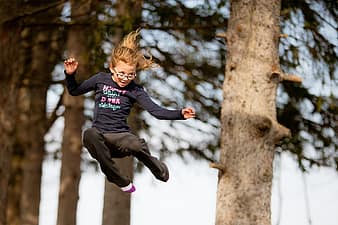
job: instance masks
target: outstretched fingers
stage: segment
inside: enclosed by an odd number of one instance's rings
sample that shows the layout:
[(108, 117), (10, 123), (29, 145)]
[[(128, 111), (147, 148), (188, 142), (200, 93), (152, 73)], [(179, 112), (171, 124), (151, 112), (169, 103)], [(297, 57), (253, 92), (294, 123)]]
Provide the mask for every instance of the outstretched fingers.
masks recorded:
[(67, 59), (64, 62), (64, 64), (65, 70), (67, 74), (71, 74), (75, 73), (78, 67), (78, 63), (76, 59), (72, 57)]

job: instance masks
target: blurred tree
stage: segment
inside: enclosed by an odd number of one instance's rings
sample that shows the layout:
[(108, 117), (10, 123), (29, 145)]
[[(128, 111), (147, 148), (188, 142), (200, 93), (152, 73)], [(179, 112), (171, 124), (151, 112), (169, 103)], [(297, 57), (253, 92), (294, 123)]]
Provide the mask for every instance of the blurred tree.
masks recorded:
[[(61, 175), (59, 195), (59, 202), (57, 224), (62, 225), (76, 224), (76, 213), (79, 193), (78, 192), (81, 173), (80, 169), (82, 146), (82, 129), (85, 120), (84, 115), (84, 97), (80, 96), (74, 97), (65, 92), (63, 98), (63, 103), (65, 107), (64, 118), (64, 129), (62, 147), (62, 158)], [(89, 77), (90, 65), (90, 58), (91, 38), (92, 29), (96, 22), (96, 9), (98, 2), (90, 0), (72, 0), (68, 6), (71, 12), (70, 19), (70, 25), (67, 35), (67, 41), (66, 58), (73, 57), (79, 61), (79, 67), (76, 75), (78, 80), (84, 80)]]
[(0, 87), (0, 102), (1, 106), (0, 113), (0, 178), (0, 225), (6, 225), (6, 212), (8, 197), (8, 189), (11, 165), (11, 158), (14, 146), (15, 118), (17, 114), (17, 101), (18, 91), (24, 72), (25, 53), (22, 38), (22, 33), (23, 29), (22, 22), (22, 17), (19, 17), (24, 13), (20, 9), (20, 2), (7, 2), (1, 1), (0, 8), (0, 49), (0, 67), (2, 71)]
[(51, 21), (57, 21), (61, 10), (59, 1), (50, 1), (45, 3), (30, 1), (21, 8), (26, 12), (35, 12), (35, 17), (24, 18), (24, 26), (22, 40), (25, 44), (25, 72), (22, 76), (22, 82), (18, 93), (17, 106), (17, 114), (15, 131), (14, 152), (12, 159), (12, 169), (9, 188), (10, 188), (7, 211), (8, 212), (7, 219), (7, 225), (24, 224), (38, 224), (40, 200), (40, 191), (42, 163), (44, 154), (44, 135), (47, 130), (46, 107), (46, 98), (47, 90), (51, 82), (51, 72), (60, 55), (60, 31), (52, 26), (31, 26), (31, 24), (47, 18)]
[[(220, 105), (222, 98), (221, 86), (223, 79), (222, 68), (225, 62), (224, 53), (225, 49), (223, 43), (215, 39), (216, 33), (226, 28), (226, 6), (224, 1), (206, 1), (202, 4), (194, 3), (190, 4), (186, 1), (144, 1), (143, 10), (143, 47), (157, 59), (162, 69), (156, 69), (151, 73), (145, 73), (140, 76), (141, 80), (152, 96), (166, 106), (175, 108), (190, 104), (197, 109), (198, 120), (186, 123), (181, 121), (161, 122), (162, 127), (166, 125), (173, 127), (162, 132), (158, 132), (158, 123), (154, 126), (152, 120), (145, 114), (141, 115), (145, 120), (144, 128), (149, 138), (158, 139), (161, 144), (152, 145), (152, 149), (160, 151), (163, 157), (173, 153), (183, 156), (187, 153), (198, 158), (203, 158), (210, 161), (215, 160), (219, 147), (219, 127)], [(183, 127), (187, 128), (192, 132), (188, 134)]]
[(338, 39), (337, 35), (338, 19), (337, 13), (338, 5), (338, 1), (317, 1), (311, 0), (309, 1), (301, 0), (294, 1), (282, 0), (281, 25), (282, 32), (288, 35), (289, 37), (281, 39), (280, 52), (280, 58), (282, 69), (291, 73), (296, 73), (302, 75), (304, 81), (302, 85), (298, 85), (286, 82), (281, 85), (277, 100), (278, 114), (278, 119), (284, 125), (290, 128), (292, 133), (292, 138), (281, 143), (281, 150), (285, 151), (289, 151), (295, 155), (298, 160), (300, 167), (304, 170), (314, 165), (319, 166), (328, 166), (338, 170), (338, 113), (338, 94), (337, 96), (338, 80)]

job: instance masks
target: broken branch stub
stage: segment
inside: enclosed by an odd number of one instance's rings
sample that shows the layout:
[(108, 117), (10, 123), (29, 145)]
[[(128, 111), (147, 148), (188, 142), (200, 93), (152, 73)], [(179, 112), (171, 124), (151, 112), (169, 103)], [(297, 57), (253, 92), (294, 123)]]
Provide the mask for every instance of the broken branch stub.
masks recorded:
[(288, 81), (297, 83), (301, 83), (302, 82), (302, 78), (298, 76), (291, 74), (282, 73), (281, 71), (272, 71), (270, 75), (270, 80), (271, 80), (275, 82), (279, 82)]
[(219, 163), (211, 163), (208, 165), (212, 168), (217, 169), (222, 173), (225, 173), (226, 170), (225, 166)]
[(225, 33), (219, 33), (215, 35), (217, 36), (215, 37), (220, 38), (224, 38), (222, 39), (227, 40), (227, 34)]

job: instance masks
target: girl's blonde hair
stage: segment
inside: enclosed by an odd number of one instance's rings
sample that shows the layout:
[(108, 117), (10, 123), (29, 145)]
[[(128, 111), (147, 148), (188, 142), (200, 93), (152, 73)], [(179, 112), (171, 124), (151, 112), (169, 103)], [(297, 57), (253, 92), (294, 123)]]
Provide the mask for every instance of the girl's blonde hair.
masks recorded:
[(148, 59), (142, 54), (140, 47), (139, 49), (138, 37), (140, 33), (140, 29), (136, 29), (138, 30), (131, 32), (123, 38), (123, 39), (113, 50), (111, 56), (110, 67), (115, 67), (118, 62), (121, 61), (130, 65), (134, 65), (136, 66), (136, 70), (140, 70), (147, 69), (154, 67), (155, 64), (151, 55)]

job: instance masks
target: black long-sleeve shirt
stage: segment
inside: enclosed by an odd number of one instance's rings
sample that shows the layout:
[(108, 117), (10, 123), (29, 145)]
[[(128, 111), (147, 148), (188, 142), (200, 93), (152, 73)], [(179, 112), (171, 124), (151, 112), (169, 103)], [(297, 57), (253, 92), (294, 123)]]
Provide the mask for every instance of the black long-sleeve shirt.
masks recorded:
[(146, 110), (152, 115), (158, 119), (167, 120), (180, 120), (184, 119), (180, 110), (169, 110), (162, 107), (153, 102), (142, 86), (138, 85), (133, 81), (125, 87), (121, 88), (113, 81), (111, 73), (100, 72), (81, 83), (76, 82), (75, 75), (66, 75), (66, 86), (70, 94), (74, 96), (81, 95), (91, 91), (95, 91), (95, 106), (94, 111), (93, 126), (103, 132), (129, 132), (130, 128), (127, 124), (127, 118), (134, 103), (137, 102), (140, 106)]

